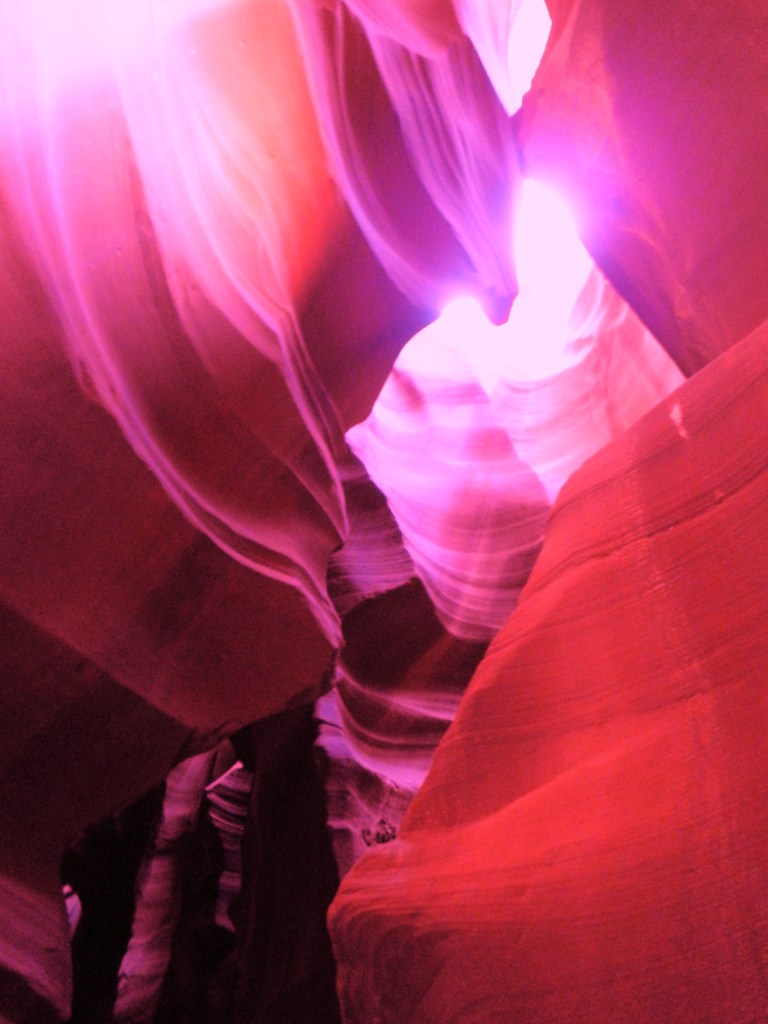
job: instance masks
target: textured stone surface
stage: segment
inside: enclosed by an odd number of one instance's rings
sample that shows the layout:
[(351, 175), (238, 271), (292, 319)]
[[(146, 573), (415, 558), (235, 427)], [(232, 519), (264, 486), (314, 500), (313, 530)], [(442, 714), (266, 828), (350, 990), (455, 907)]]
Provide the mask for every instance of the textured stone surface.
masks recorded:
[[(70, 991), (69, 939), (58, 874), (62, 853), (87, 825), (122, 811), (179, 763), (252, 722), (297, 711), (338, 683), (321, 710), (331, 813), (344, 869), (368, 845), (391, 848), (365, 862), (359, 908), (351, 880), (338, 910), (368, 922), (351, 966), (341, 930), (348, 1013), (368, 1013), (387, 987), (401, 994), (382, 1019), (450, 1019), (449, 964), (466, 980), (477, 1019), (493, 1019), (494, 950), (528, 967), (524, 982), (510, 969), (508, 999), (532, 1020), (588, 1015), (582, 998), (629, 1018), (710, 1020), (705, 1002), (737, 1021), (763, 1017), (760, 962), (759, 868), (758, 696), (750, 690), (761, 610), (760, 438), (759, 343), (726, 353), (768, 316), (765, 128), (768, 20), (762, 3), (551, 1), (552, 39), (529, 97), (510, 120), (508, 46), (518, 0), (238, 1), (0, 4), (0, 825), (0, 1013), (15, 1024), (67, 1017)], [(346, 446), (347, 431), (367, 418), (402, 346), (457, 293), (474, 294), (494, 321), (504, 321), (519, 286), (508, 239), (524, 171), (552, 179), (573, 203), (592, 254), (634, 313), (601, 290), (599, 329), (575, 333), (559, 372), (504, 378), (491, 394), (468, 360), (434, 345), (435, 371), (398, 373), (358, 438), (395, 516)], [(362, 907), (376, 887), (385, 919), (390, 866), (415, 839), (390, 843), (485, 645), (513, 607), (544, 532), (548, 503), (584, 457), (614, 439), (560, 502), (534, 583), (510, 633), (532, 621), (513, 658), (523, 686), (505, 689), (507, 640), (497, 643), (405, 829), (427, 847), (427, 829), (439, 830), (424, 867), (402, 869), (425, 916), (446, 907), (440, 935), (406, 926), (403, 971), (369, 955), (383, 920)], [(518, 949), (468, 916), (485, 898), (459, 834), (475, 828), (481, 865), (499, 814), (515, 839), (493, 847), (493, 885), (511, 901), (532, 833), (541, 834), (530, 891)], [(635, 313), (687, 375), (726, 352), (711, 374), (622, 441), (623, 431), (679, 379)], [(243, 1013), (270, 988), (249, 958), (264, 908), (252, 879), (237, 947), (252, 978)], [(563, 830), (577, 842), (583, 842), (567, 871), (550, 851)], [(432, 857), (451, 873), (443, 895), (427, 881)], [(745, 669), (713, 693), (702, 684), (730, 665)], [(266, 878), (276, 865), (254, 843), (248, 856)], [(551, 986), (547, 942), (568, 968)], [(659, 906), (632, 886), (654, 877)], [(641, 965), (665, 984), (640, 986)], [(710, 946), (694, 946), (712, 921)], [(605, 537), (599, 559), (582, 560)]]
[(759, 336), (729, 351), (575, 473), (555, 506), (544, 548), (520, 604), (478, 670), (396, 841), (369, 854), (347, 875), (331, 912), (346, 1022), (557, 1021), (760, 1021), (768, 1010), (763, 953), (767, 924), (761, 909), (768, 824), (763, 753), (766, 740), (763, 674), (768, 553), (762, 522), (768, 485), (764, 407), (768, 390), (768, 355)]

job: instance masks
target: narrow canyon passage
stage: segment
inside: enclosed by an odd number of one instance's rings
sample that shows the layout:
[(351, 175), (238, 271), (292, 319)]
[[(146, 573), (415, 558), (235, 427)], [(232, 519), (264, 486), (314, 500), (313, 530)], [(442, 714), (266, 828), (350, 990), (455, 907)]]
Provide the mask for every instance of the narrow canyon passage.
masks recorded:
[(650, 0), (113, 0), (0, 0), (0, 907), (0, 1017), (11, 1024), (275, 1021), (362, 1024), (530, 1022), (749, 1024), (766, 1019), (763, 749), (765, 352), (768, 318), (768, 12), (758, 0), (664, 4)]

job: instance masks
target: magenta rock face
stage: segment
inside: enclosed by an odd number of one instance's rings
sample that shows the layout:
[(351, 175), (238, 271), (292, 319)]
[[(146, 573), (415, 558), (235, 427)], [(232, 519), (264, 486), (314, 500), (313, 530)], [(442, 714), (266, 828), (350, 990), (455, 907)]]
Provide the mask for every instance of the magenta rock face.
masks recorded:
[(753, 1021), (766, 1016), (768, 993), (760, 965), (746, 950), (765, 939), (765, 919), (755, 911), (763, 887), (766, 838), (762, 664), (766, 532), (758, 530), (766, 478), (764, 429), (756, 426), (768, 385), (764, 340), (757, 337), (732, 349), (573, 475), (555, 506), (544, 547), (516, 612), (495, 639), (477, 672), (395, 841), (370, 853), (345, 877), (331, 916), (345, 1021), (417, 1022), (614, 1020)]
[[(761, 2), (539, 0), (113, 0), (0, 2), (0, 1017), (12, 1023), (166, 1023), (206, 1009), (214, 1023), (530, 1021), (744, 1024), (765, 1019), (761, 669), (765, 613), (764, 376), (768, 233), (768, 16)], [(554, 238), (541, 197), (551, 189), (571, 210), (580, 238)], [(331, 913), (340, 1005), (324, 917), (342, 875)]]

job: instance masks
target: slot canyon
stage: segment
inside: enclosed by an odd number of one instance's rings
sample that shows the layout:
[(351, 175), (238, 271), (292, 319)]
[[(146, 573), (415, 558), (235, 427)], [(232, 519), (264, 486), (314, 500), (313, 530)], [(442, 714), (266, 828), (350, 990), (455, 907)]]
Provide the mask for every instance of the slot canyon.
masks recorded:
[(768, 1014), (768, 788), (768, 686), (762, 707), (768, 631), (768, 7), (760, 0), (62, 0), (0, 1), (0, 1024), (766, 1024)]

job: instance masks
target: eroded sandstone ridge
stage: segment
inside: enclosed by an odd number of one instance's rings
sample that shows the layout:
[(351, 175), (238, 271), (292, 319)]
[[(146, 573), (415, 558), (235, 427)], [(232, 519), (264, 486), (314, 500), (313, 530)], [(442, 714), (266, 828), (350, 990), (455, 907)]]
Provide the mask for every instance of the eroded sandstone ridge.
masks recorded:
[[(254, 876), (241, 889), (235, 975), (243, 1006), (284, 1024), (329, 991), (321, 917), (335, 882), (316, 815), (325, 798), (337, 865), (346, 880), (332, 912), (348, 1021), (544, 1020), (742, 1022), (766, 1017), (762, 921), (762, 717), (764, 331), (768, 310), (768, 15), (762, 2), (590, 0), (332, 0), (120, 0), (0, 2), (0, 630), (0, 1015), (14, 1024), (67, 1020), (71, 1005), (71, 931), (62, 896), (61, 859), (96, 822), (108, 849), (146, 793), (157, 813), (141, 819), (147, 856), (128, 856), (120, 884), (137, 893), (133, 933), (113, 956), (125, 994), (142, 947), (182, 968), (145, 901), (175, 877), (200, 881), (193, 855), (165, 874), (150, 860), (170, 835), (218, 842), (197, 814), (221, 747), (235, 736), (257, 787), (242, 801), (244, 860), (264, 880), (280, 860), (279, 832), (299, 836), (304, 814), (326, 867), (314, 874), (296, 857), (317, 944), (296, 942), (287, 882), (266, 907)], [(576, 211), (580, 234), (596, 265), (559, 321), (546, 289), (534, 302), (510, 242), (528, 175), (555, 186)], [(477, 299), (488, 325), (450, 336), (439, 311), (458, 294)], [(530, 19), (552, 29), (530, 92), (517, 73), (536, 47), (519, 34)], [(265, 930), (281, 938), (274, 974), (255, 969)], [(134, 1024), (171, 998), (146, 985)], [(286, 777), (299, 780), (283, 821), (276, 796)], [(319, 790), (310, 748), (316, 728), (326, 796)], [(555, 286), (555, 245), (540, 260)]]

